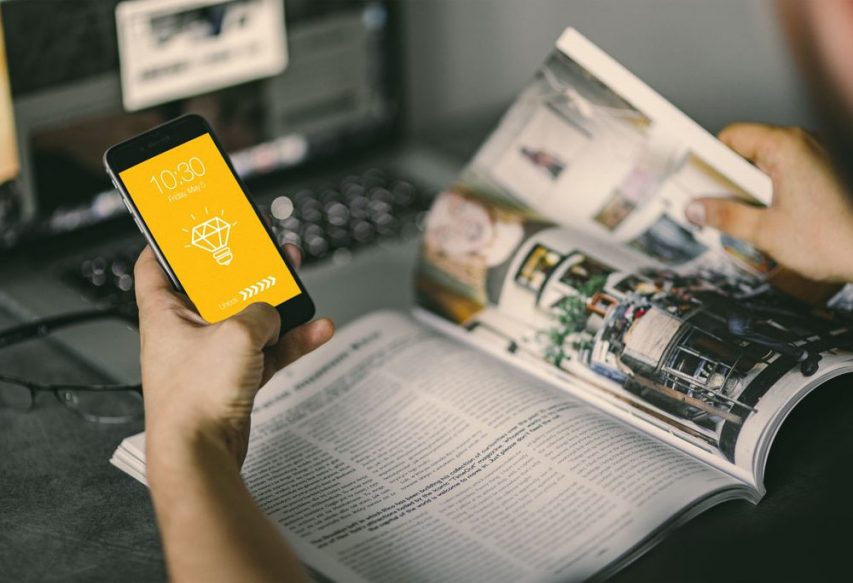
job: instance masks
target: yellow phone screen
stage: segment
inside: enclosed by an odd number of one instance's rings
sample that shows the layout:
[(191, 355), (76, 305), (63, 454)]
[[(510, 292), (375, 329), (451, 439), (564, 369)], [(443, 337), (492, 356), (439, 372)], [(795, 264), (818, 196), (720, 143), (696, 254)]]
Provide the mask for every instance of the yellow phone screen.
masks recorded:
[(204, 134), (119, 173), (119, 175), (150, 232), (183, 288), (203, 318), (210, 322), (217, 322), (237, 313), (251, 303), (264, 302), (276, 306), (298, 295), (300, 290), (294, 278), (209, 134)]

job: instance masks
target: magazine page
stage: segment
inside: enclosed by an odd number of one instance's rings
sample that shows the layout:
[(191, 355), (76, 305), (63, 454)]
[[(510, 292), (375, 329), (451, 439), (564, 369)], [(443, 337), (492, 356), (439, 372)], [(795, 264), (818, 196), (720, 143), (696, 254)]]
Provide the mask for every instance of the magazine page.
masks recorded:
[(462, 174), (462, 181), (482, 196), (529, 212), (626, 251), (637, 262), (671, 268), (704, 268), (764, 277), (776, 266), (756, 250), (715, 230), (689, 224), (683, 212), (688, 203), (698, 197), (731, 197), (755, 204), (768, 204), (771, 197), (771, 180), (700, 127), (574, 30), (569, 29)]
[(632, 254), (538, 219), (527, 212), (485, 200), (469, 185), (461, 183), (438, 197), (427, 220), (417, 278), (417, 302), (442, 329), (554, 383), (751, 484), (761, 491), (760, 476), (770, 438), (793, 402), (828, 377), (850, 369), (853, 357), (840, 347), (851, 345), (846, 323), (833, 318), (828, 312), (782, 293), (760, 278), (739, 277), (703, 269), (677, 271), (637, 262)]
[[(724, 499), (755, 495), (735, 479), (619, 422), (552, 387), (397, 313), (374, 313), (340, 331), (331, 343), (279, 373), (259, 394), (252, 420), (253, 431), (243, 475), (259, 506), (280, 525), (304, 562), (333, 579), (344, 581), (578, 581), (630, 560), (633, 551), (647, 548), (679, 517)], [(141, 438), (131, 438), (137, 452), (116, 465), (135, 467), (135, 475), (141, 475)]]
[(713, 229), (694, 227), (684, 216), (685, 205), (698, 196), (726, 196), (761, 205), (770, 199), (770, 180), (681, 113), (575, 31), (568, 31), (456, 182), (437, 198), (427, 220), (417, 280), (419, 305), (442, 321), (462, 327), (446, 329), (538, 373), (550, 375), (577, 393), (579, 378), (588, 383), (580, 395), (635, 423), (762, 489), (760, 477), (769, 442), (789, 405), (821, 379), (849, 367), (849, 353), (834, 350), (849, 343), (845, 326), (822, 308), (838, 289), (809, 282), (779, 268), (760, 252)]

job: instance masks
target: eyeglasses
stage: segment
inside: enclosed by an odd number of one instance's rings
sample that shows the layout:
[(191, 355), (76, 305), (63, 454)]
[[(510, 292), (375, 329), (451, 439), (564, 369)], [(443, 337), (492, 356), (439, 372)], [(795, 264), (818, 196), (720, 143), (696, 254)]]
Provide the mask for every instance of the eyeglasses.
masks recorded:
[[(122, 423), (141, 418), (143, 413), (143, 404), (141, 384), (46, 383), (34, 381), (0, 373), (0, 410), (6, 409), (22, 412), (30, 411), (34, 407), (38, 393), (50, 392), (66, 407), (88, 421), (103, 423)], [(10, 328), (0, 333), (0, 349), (29, 340), (44, 338), (55, 331), (106, 319), (124, 319), (120, 313), (114, 311), (97, 310), (80, 312), (39, 320)]]

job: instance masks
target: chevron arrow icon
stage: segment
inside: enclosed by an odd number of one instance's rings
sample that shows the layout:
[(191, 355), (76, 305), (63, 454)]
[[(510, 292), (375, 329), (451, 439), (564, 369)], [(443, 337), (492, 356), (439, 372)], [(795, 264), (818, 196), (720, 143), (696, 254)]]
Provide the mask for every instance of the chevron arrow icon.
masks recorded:
[(277, 281), (274, 276), (270, 275), (257, 282), (250, 285), (239, 292), (243, 301), (253, 297), (258, 294), (276, 285)]

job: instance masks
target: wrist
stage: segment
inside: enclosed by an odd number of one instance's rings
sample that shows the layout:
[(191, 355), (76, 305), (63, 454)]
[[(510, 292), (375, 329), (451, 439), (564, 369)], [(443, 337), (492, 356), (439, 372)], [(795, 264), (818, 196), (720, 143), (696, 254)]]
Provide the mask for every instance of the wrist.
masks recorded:
[[(217, 399), (193, 401), (186, 400), (178, 406), (171, 402), (167, 403), (152, 398), (146, 401), (145, 416), (145, 427), (147, 446), (147, 459), (151, 461), (173, 458), (190, 458), (205, 453), (228, 451), (239, 468), (245, 455), (248, 444), (250, 421), (250, 407), (246, 412), (233, 410), (228, 404), (220, 404)], [(180, 389), (162, 389), (159, 393), (176, 392)]]
[(212, 428), (185, 426), (177, 428), (152, 424), (146, 430), (146, 472), (149, 484), (152, 488), (158, 483), (191, 473), (200, 474), (211, 472), (215, 474), (232, 471), (239, 474), (240, 464), (220, 432)]

